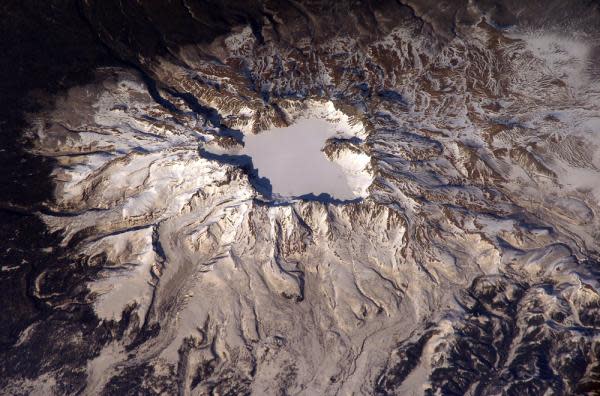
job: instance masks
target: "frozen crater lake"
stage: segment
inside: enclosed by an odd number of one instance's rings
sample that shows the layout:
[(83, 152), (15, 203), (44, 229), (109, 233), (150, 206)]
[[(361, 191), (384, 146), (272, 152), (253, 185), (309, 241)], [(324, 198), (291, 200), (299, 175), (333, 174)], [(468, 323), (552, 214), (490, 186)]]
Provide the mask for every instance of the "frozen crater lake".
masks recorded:
[(332, 137), (347, 138), (335, 130), (335, 125), (323, 119), (311, 119), (305, 118), (300, 120), (288, 127), (276, 128), (254, 135), (245, 135), (245, 146), (242, 153), (251, 157), (260, 177), (266, 178), (270, 181), (273, 195), (284, 198), (299, 197), (308, 194), (319, 195), (323, 193), (328, 194), (333, 198), (341, 200), (350, 200), (362, 197), (359, 189), (353, 188), (349, 182), (349, 171), (341, 164), (328, 158), (323, 150), (328, 139)]

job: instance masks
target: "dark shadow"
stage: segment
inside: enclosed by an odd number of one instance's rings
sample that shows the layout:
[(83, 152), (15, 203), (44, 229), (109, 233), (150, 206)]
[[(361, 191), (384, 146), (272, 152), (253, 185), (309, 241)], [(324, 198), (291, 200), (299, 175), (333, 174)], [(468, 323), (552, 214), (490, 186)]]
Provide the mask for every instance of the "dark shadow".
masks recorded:
[(344, 144), (348, 143), (356, 145), (360, 145), (364, 143), (364, 140), (358, 137), (354, 136), (350, 138), (331, 137), (333, 138), (331, 138), (327, 139), (327, 143), (338, 144)]
[(178, 98), (183, 100), (192, 110), (195, 113), (202, 116), (210, 125), (216, 128), (220, 127), (222, 124), (222, 118), (216, 109), (206, 106), (202, 105), (195, 96), (189, 93), (185, 92), (180, 92), (172, 90), (168, 90), (171, 95)]
[(377, 93), (378, 97), (382, 98), (384, 100), (399, 104), (404, 107), (408, 107), (409, 105), (408, 101), (399, 93), (393, 90), (382, 90)]
[(207, 159), (217, 161), (221, 163), (238, 167), (244, 171), (248, 176), (251, 184), (255, 190), (261, 194), (264, 198), (269, 200), (273, 198), (272, 191), (272, 186), (268, 178), (258, 176), (258, 169), (254, 168), (251, 156), (245, 155), (217, 154), (208, 151), (200, 147), (198, 151), (200, 156)]
[(305, 194), (294, 198), (299, 199), (307, 201), (315, 201), (328, 204), (338, 205), (342, 205), (361, 202), (364, 198), (357, 198), (349, 200), (339, 199), (334, 197), (327, 193), (322, 193), (316, 196), (314, 193)]
[(243, 134), (241, 131), (229, 128), (222, 123), (222, 118), (218, 111), (214, 108), (202, 105), (195, 96), (189, 93), (183, 93), (172, 90), (168, 90), (169, 93), (175, 97), (182, 99), (195, 113), (200, 115), (207, 120), (208, 123), (213, 127), (218, 129), (220, 136), (233, 138), (239, 143), (243, 143)]
[[(0, 3), (0, 123), (0, 253), (0, 265), (14, 268), (0, 273), (0, 287), (3, 308), (0, 313), (0, 390), (13, 378), (35, 378), (46, 371), (62, 372), (54, 391), (61, 394), (72, 394), (85, 385), (86, 378), (79, 374), (86, 363), (112, 336), (115, 329), (97, 319), (87, 301), (86, 283), (98, 271), (75, 258), (71, 258), (60, 245), (61, 237), (50, 232), (37, 214), (53, 196), (54, 187), (50, 175), (55, 166), (54, 159), (34, 155), (29, 152), (24, 134), (28, 127), (27, 115), (51, 108), (55, 96), (62, 95), (72, 87), (93, 82), (96, 68), (120, 64), (106, 50), (79, 12), (79, 2), (74, 0), (55, 1), (5, 0)], [(16, 345), (20, 333), (33, 323), (37, 323), (25, 342)], [(73, 333), (86, 340), (85, 345), (78, 342)]]
[(161, 96), (159, 91), (157, 85), (156, 81), (151, 78), (143, 69), (132, 63), (129, 65), (138, 71), (147, 88), (149, 93), (155, 102), (159, 104), (168, 110), (174, 113), (180, 113), (180, 110), (172, 103), (168, 100)]

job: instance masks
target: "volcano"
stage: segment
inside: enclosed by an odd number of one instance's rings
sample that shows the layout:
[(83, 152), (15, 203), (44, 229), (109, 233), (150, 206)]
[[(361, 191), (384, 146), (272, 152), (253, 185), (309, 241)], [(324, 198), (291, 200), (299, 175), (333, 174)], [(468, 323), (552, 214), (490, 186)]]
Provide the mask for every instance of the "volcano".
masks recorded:
[(1, 4), (0, 119), (3, 190), (0, 194), (0, 291), (3, 297), (0, 325), (0, 393), (8, 395), (570, 395), (600, 393), (600, 9), (598, 1), (378, 0), (219, 1), (9, 0)]

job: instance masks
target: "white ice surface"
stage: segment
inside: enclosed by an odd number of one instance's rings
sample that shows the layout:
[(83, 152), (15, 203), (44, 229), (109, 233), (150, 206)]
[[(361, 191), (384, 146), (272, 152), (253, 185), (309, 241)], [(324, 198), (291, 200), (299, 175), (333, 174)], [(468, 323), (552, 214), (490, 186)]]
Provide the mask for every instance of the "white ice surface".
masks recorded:
[(322, 150), (328, 138), (335, 136), (336, 132), (333, 125), (325, 120), (304, 118), (299, 120), (291, 126), (283, 128), (274, 128), (256, 135), (246, 135), (243, 153), (252, 157), (254, 167), (258, 169), (259, 176), (268, 178), (272, 186), (273, 194), (285, 197), (294, 197), (312, 193), (316, 195), (326, 193), (337, 199), (347, 200), (359, 197), (351, 189), (344, 171), (340, 165), (329, 160)]

